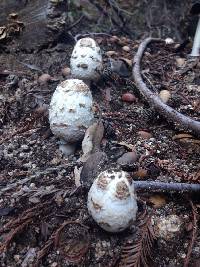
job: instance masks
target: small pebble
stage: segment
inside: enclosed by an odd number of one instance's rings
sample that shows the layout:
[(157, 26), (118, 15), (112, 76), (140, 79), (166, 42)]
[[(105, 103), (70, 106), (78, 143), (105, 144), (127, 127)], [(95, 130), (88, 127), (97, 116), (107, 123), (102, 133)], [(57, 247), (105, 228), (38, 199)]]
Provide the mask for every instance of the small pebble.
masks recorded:
[(144, 139), (150, 139), (152, 136), (152, 134), (146, 131), (138, 131), (138, 135)]
[(131, 93), (126, 93), (122, 95), (122, 100), (125, 102), (132, 103), (136, 101), (136, 97)]
[(117, 52), (115, 51), (107, 51), (106, 54), (106, 56), (110, 57), (114, 55), (117, 55)]
[(31, 183), (29, 187), (29, 188), (33, 189), (37, 188), (36, 187), (35, 183)]
[(48, 83), (51, 79), (51, 76), (48, 74), (42, 74), (38, 79), (38, 81), (40, 85)]
[(159, 94), (159, 96), (161, 99), (163, 103), (167, 103), (171, 96), (171, 95), (170, 91), (166, 90), (161, 90)]
[(167, 45), (174, 44), (174, 40), (171, 38), (167, 38), (166, 37), (165, 42)]
[(24, 157), (27, 157), (25, 153), (23, 152), (21, 152), (18, 157), (20, 159), (24, 159)]
[(20, 259), (20, 255), (14, 255), (14, 259), (17, 263)]
[(131, 151), (133, 152), (128, 152), (123, 154), (119, 159), (118, 157), (117, 163), (121, 165), (127, 165), (135, 163), (137, 160), (137, 155), (135, 151)]
[(176, 58), (176, 62), (177, 66), (181, 68), (182, 67), (184, 67), (186, 63), (186, 59), (184, 58)]
[(62, 69), (62, 75), (65, 77), (70, 75), (71, 73), (71, 69), (68, 67), (66, 67)]
[(130, 47), (128, 46), (124, 46), (123, 45), (122, 50), (126, 52), (130, 52)]

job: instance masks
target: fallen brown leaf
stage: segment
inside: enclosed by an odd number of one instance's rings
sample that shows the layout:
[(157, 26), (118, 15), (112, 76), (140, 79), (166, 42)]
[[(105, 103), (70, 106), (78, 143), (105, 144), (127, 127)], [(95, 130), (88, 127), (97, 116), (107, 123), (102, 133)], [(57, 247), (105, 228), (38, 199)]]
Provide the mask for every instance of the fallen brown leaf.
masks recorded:
[(159, 208), (165, 205), (166, 204), (166, 200), (164, 196), (159, 194), (154, 194), (156, 195), (152, 195), (149, 199), (150, 201), (154, 206), (155, 208)]

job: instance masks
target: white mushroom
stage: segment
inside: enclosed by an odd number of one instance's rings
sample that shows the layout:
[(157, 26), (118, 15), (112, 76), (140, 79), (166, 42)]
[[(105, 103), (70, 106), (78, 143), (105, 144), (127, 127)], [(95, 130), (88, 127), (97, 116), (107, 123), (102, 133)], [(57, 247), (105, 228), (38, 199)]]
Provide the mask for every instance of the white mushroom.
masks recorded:
[(198, 22), (195, 35), (191, 54), (192, 57), (196, 57), (200, 56), (200, 4), (198, 0), (197, 3), (193, 4), (191, 9), (190, 12), (193, 15), (197, 15), (199, 16), (198, 21)]
[(91, 93), (88, 86), (82, 81), (77, 79), (70, 79), (65, 81), (58, 85), (52, 97), (49, 110), (49, 117), (50, 127), (54, 135), (55, 135), (62, 140), (61, 149), (64, 150), (63, 147), (64, 144), (72, 144), (82, 140), (84, 136), (86, 130), (94, 121), (94, 115), (92, 109), (93, 102)]
[(166, 46), (167, 45), (169, 45), (174, 44), (174, 40), (173, 39), (168, 37), (168, 38), (165, 39)]
[(109, 232), (119, 232), (125, 230), (129, 226), (136, 220), (137, 206), (136, 195), (134, 191), (134, 187), (133, 182), (130, 176), (126, 172), (122, 171), (107, 170), (101, 173), (93, 183), (88, 194), (88, 200), (87, 204), (88, 210), (92, 217), (97, 222), (100, 227)]
[(102, 69), (102, 57), (101, 53), (100, 48), (95, 41), (91, 38), (83, 38), (79, 40), (78, 41), (73, 50), (72, 55), (70, 61), (71, 70), (71, 74), (76, 78), (84, 80), (86, 82), (94, 81), (98, 80), (100, 76), (100, 72)]
[(200, 55), (200, 18), (199, 18), (197, 27), (195, 35), (192, 49), (191, 56), (194, 56), (195, 57)]

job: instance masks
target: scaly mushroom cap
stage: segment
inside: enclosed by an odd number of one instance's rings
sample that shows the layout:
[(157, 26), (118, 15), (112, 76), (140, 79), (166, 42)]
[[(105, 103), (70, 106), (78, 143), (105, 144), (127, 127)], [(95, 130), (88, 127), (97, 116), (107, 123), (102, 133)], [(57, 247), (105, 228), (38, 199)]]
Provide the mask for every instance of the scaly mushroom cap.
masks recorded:
[(71, 79), (65, 81), (58, 85), (52, 97), (49, 110), (49, 117), (50, 127), (54, 135), (64, 140), (68, 143), (74, 143), (83, 139), (86, 130), (94, 121), (94, 115), (92, 110), (92, 106), (93, 102), (91, 93), (88, 86), (82, 81), (77, 79)]
[(100, 75), (101, 74), (99, 74), (102, 69), (102, 57), (101, 53), (100, 48), (95, 41), (91, 38), (81, 38), (76, 44), (73, 50), (72, 55), (70, 60), (71, 72), (74, 77), (86, 81), (94, 81), (99, 79)]
[(122, 231), (128, 227), (131, 223), (135, 221), (138, 207), (137, 208), (136, 196), (134, 190), (134, 186), (131, 177), (126, 172), (122, 171), (108, 171), (108, 170), (101, 173), (94, 182), (89, 191), (88, 196), (88, 200), (87, 204), (89, 213), (91, 214), (93, 218), (98, 224), (101, 227), (105, 230), (111, 232), (118, 232)]

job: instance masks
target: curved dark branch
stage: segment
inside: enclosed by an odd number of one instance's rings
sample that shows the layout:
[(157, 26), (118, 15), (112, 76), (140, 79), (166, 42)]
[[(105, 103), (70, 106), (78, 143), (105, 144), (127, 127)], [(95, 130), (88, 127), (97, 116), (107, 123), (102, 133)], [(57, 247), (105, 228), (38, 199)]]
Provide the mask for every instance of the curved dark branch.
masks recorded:
[(179, 183), (170, 183), (155, 181), (134, 181), (134, 184), (136, 191), (148, 191), (148, 192), (152, 191), (152, 192), (156, 191), (173, 192), (171, 191), (178, 192), (189, 192), (191, 193), (198, 192), (199, 194), (200, 190), (200, 184)]
[(161, 101), (160, 97), (153, 93), (146, 85), (143, 81), (141, 74), (141, 69), (140, 65), (143, 55), (144, 52), (148, 44), (152, 42), (163, 42), (163, 40), (162, 39), (152, 38), (146, 38), (140, 45), (136, 54), (134, 58), (133, 71), (133, 76), (137, 87), (141, 93), (146, 99), (150, 106), (154, 107), (160, 114), (168, 120), (168, 122), (172, 122), (177, 123), (177, 126), (185, 128), (187, 130), (191, 131), (195, 134), (199, 136), (200, 136), (200, 122), (192, 119), (191, 118), (180, 113), (174, 109), (167, 105)]

